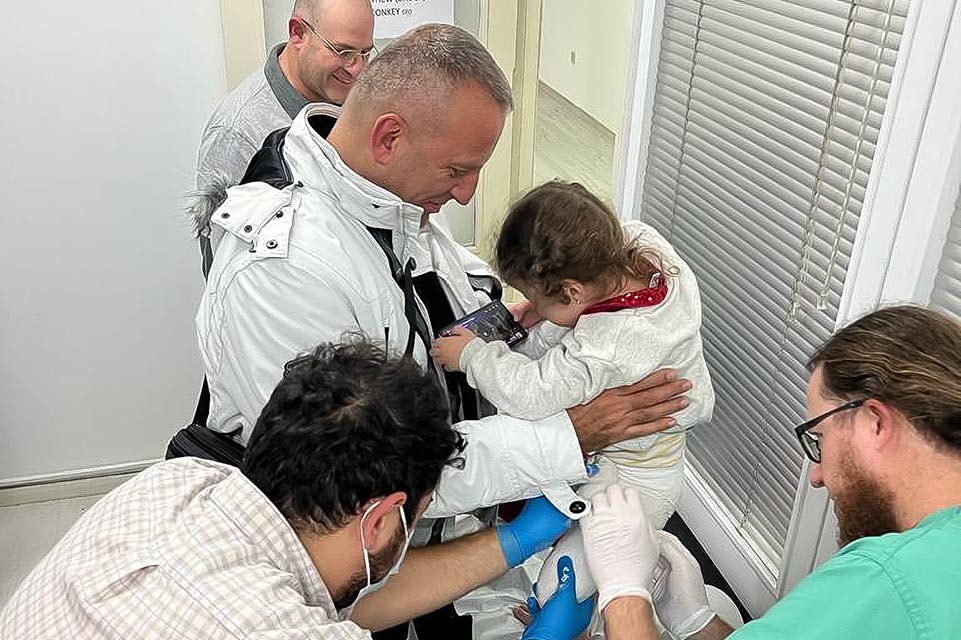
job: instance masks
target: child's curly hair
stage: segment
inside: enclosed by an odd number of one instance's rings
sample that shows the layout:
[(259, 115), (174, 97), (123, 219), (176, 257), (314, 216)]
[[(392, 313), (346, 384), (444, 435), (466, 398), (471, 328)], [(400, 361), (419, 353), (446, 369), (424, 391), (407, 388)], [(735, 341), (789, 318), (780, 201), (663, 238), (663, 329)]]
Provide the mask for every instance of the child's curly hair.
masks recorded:
[(511, 285), (534, 289), (546, 298), (565, 303), (571, 302), (564, 290), (564, 281), (568, 280), (617, 288), (634, 279), (647, 283), (656, 273), (666, 277), (660, 256), (655, 252), (625, 238), (621, 224), (610, 208), (580, 184), (560, 181), (551, 181), (531, 190), (512, 206), (502, 226), (495, 248), (495, 264), (503, 280)]

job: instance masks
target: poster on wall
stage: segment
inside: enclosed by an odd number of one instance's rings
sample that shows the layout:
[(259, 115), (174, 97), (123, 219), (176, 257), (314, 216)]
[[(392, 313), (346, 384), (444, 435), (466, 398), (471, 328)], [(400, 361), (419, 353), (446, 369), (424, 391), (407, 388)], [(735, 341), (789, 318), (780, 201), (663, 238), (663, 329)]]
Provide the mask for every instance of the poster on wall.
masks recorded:
[(371, 0), (375, 19), (375, 39), (385, 39), (398, 37), (410, 29), (421, 24), (435, 22), (453, 24), (453, 0)]

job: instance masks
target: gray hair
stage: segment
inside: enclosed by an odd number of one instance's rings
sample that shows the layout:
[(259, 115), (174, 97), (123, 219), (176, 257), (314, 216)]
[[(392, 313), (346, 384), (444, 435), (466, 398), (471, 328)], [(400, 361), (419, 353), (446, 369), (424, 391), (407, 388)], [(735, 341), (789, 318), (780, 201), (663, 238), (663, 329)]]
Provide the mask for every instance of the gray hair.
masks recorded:
[(426, 24), (413, 29), (394, 41), (375, 57), (359, 77), (349, 94), (344, 106), (345, 112), (362, 106), (381, 107), (402, 103), (423, 106), (425, 100), (441, 100), (454, 89), (469, 83), (476, 83), (507, 113), (514, 107), (510, 86), (504, 74), (485, 47), (470, 33), (458, 27), (444, 24)]

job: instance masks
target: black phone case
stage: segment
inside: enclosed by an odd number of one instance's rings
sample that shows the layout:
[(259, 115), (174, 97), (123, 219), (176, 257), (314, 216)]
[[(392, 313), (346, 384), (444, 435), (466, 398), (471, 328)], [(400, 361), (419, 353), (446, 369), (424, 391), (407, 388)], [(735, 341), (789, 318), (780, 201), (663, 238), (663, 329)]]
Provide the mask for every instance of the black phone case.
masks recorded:
[(456, 325), (471, 330), (479, 337), (487, 342), (498, 340), (506, 342), (508, 346), (514, 346), (527, 338), (528, 332), (515, 319), (503, 303), (496, 300), (459, 319), (439, 332), (441, 336), (447, 336)]

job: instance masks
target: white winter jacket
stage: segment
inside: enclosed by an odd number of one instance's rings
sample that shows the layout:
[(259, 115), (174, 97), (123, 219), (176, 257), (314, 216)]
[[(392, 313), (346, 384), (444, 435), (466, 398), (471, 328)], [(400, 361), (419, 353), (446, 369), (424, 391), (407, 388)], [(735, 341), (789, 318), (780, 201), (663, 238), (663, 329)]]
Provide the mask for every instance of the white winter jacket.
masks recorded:
[[(311, 114), (337, 115), (328, 105), (307, 105), (295, 119), (285, 139), (284, 154), (295, 183), (281, 190), (259, 182), (229, 188), (226, 202), (214, 213), (212, 223), (224, 229), (197, 316), (197, 331), (211, 394), (209, 428), (228, 433), (241, 426), (245, 442), (288, 360), (324, 341), (339, 341), (346, 332), (361, 332), (381, 342), (387, 330), (391, 349), (403, 353), (409, 334), (402, 291), (393, 278), (383, 252), (365, 226), (392, 230), (392, 246), (402, 265), (413, 257), (416, 275), (436, 270), (455, 314), (466, 314), (482, 304), (468, 281), (466, 272), (490, 274), (490, 269), (434, 222), (421, 227), (423, 209), (405, 202), (353, 172), (326, 141), (307, 124)], [(464, 469), (446, 468), (428, 515), (434, 517), (465, 513), (479, 507), (530, 497), (585, 478), (582, 457), (574, 431), (565, 411), (542, 420), (528, 421), (501, 415), (455, 425), (468, 439)], [(419, 337), (415, 342), (413, 357), (424, 366), (429, 356)], [(418, 300), (424, 318), (430, 320), (422, 303)]]

